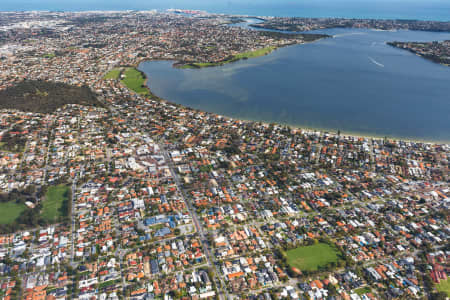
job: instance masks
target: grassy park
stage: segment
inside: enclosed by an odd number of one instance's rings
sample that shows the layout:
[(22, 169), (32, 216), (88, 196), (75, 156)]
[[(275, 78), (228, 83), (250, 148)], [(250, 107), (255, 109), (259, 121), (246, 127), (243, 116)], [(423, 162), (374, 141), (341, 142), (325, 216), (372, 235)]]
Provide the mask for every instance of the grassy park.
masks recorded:
[(277, 48), (272, 46), (270, 47), (268, 47), (260, 49), (254, 51), (250, 51), (238, 54), (234, 56), (234, 59), (244, 59), (253, 58), (266, 55), (270, 53)]
[(8, 224), (13, 223), (26, 208), (27, 207), (23, 204), (19, 203), (19, 204), (14, 201), (10, 201), (8, 202), (4, 202), (0, 203), (0, 224)]
[(149, 92), (146, 86), (145, 87), (145, 82), (146, 78), (144, 77), (143, 73), (138, 70), (135, 68), (127, 68), (124, 73), (124, 77), (121, 82), (125, 85), (130, 89), (139, 94), (146, 95), (149, 93)]
[(294, 267), (302, 271), (317, 271), (319, 267), (323, 267), (330, 263), (335, 262), (337, 263), (339, 259), (338, 256), (338, 251), (330, 245), (323, 243), (319, 243), (315, 245), (299, 247), (285, 252), (287, 259), (287, 263), (292, 267)]
[(13, 144), (4, 142), (0, 142), (0, 151), (15, 153), (18, 153), (23, 152), (24, 148), (24, 144)]
[(49, 222), (53, 222), (58, 220), (62, 217), (68, 216), (68, 211), (67, 206), (69, 205), (70, 187), (63, 185), (49, 187), (45, 195), (45, 199), (42, 204), (41, 217), (45, 220)]
[(446, 281), (442, 280), (439, 284), (436, 285), (437, 290), (441, 292), (445, 292), (449, 298), (450, 296), (450, 277), (448, 277)]
[(368, 286), (364, 286), (366, 287), (362, 287), (354, 290), (354, 291), (357, 295), (361, 296), (368, 293), (371, 293), (371, 288)]
[(119, 79), (120, 73), (120, 69), (118, 68), (117, 68), (110, 70), (104, 77), (104, 79), (112, 79), (116, 80)]
[(45, 58), (52, 58), (56, 57), (55, 53), (48, 53), (42, 56)]

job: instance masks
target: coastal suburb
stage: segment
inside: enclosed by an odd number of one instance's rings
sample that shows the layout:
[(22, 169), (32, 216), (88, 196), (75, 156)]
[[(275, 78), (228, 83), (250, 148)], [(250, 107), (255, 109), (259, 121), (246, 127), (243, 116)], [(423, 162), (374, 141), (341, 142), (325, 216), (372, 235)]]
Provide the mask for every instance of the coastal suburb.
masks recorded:
[[(358, 32), (450, 32), (450, 22), (436, 21), (266, 17), (219, 14), (188, 10), (171, 9), (166, 11), (0, 12), (0, 299), (40, 300), (197, 299), (244, 299), (261, 300), (294, 299), (366, 300), (373, 299), (447, 299), (450, 295), (450, 216), (450, 144), (440, 141), (422, 141), (399, 137), (359, 135), (336, 128), (302, 127), (264, 119), (246, 120), (193, 106), (183, 105), (148, 88), (159, 74), (148, 75), (140, 69), (140, 63), (165, 61), (185, 76), (251, 64), (292, 47), (309, 47), (319, 43), (326, 45), (336, 39), (328, 29), (344, 28)], [(450, 61), (450, 41), (391, 41), (382, 46), (416, 62), (448, 73)], [(377, 72), (386, 67), (375, 58), (363, 60)], [(447, 127), (448, 120), (436, 120), (429, 121)], [(253, 24), (246, 21), (248, 17), (258, 20)], [(282, 101), (283, 90), (276, 101)]]

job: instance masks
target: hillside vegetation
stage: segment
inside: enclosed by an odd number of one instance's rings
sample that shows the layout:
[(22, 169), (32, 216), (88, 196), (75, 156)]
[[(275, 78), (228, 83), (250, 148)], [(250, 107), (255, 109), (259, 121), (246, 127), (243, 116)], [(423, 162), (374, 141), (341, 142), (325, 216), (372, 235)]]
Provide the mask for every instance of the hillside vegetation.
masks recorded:
[(44, 81), (24, 81), (14, 86), (1, 91), (0, 92), (0, 109), (15, 109), (28, 112), (50, 113), (67, 104), (77, 104), (91, 106), (103, 106), (97, 99), (95, 94), (87, 87), (81, 87), (60, 83)]

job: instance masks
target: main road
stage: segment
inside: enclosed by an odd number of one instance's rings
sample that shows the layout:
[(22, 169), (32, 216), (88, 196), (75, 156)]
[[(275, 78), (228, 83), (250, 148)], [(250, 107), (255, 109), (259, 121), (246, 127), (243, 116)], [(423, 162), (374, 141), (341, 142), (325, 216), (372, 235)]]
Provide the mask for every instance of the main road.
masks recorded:
[[(175, 169), (172, 161), (169, 154), (162, 143), (157, 144), (160, 148), (169, 168), (175, 183), (180, 193), (183, 200), (186, 204), (187, 209), (192, 217), (196, 230), (200, 234), (201, 243), (207, 258), (208, 264), (214, 268), (216, 274), (215, 275), (218, 279), (220, 283), (220, 291), (219, 297), (223, 300), (225, 295), (226, 299), (232, 299), (228, 294), (225, 283), (220, 275), (220, 271), (216, 263), (214, 256), (210, 253), (207, 240), (202, 226), (200, 225), (195, 209), (193, 209), (190, 201), (188, 201), (178, 175)], [(217, 280), (214, 281), (217, 282)]]
[[(209, 266), (214, 268), (215, 274), (216, 279), (218, 279), (220, 284), (220, 290), (219, 297), (221, 300), (228, 299), (232, 299), (232, 297), (228, 294), (225, 283), (220, 275), (220, 271), (217, 265), (213, 255), (211, 255), (209, 249), (205, 235), (202, 226), (200, 226), (197, 215), (190, 202), (188, 201), (178, 175), (175, 170), (172, 160), (164, 145), (159, 141), (158, 145), (161, 151), (168, 166), (175, 183), (180, 193), (183, 200), (186, 204), (187, 209), (193, 220), (196, 230), (200, 236), (202, 246), (206, 256), (207, 260)], [(114, 113), (122, 116), (128, 121), (128, 117), (119, 111), (115, 109), (113, 105), (107, 105)], [(216, 284), (218, 280), (214, 280)]]

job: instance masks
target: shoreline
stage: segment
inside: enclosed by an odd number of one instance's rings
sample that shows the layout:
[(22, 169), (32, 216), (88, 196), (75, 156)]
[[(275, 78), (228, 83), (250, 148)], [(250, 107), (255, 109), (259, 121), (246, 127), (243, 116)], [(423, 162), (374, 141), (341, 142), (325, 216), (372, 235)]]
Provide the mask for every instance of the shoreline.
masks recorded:
[[(265, 124), (267, 126), (272, 123), (281, 126), (288, 126), (295, 130), (310, 132), (319, 132), (323, 134), (326, 133), (337, 136), (339, 131), (341, 136), (357, 138), (362, 138), (378, 140), (384, 140), (384, 139), (402, 142), (409, 142), (429, 144), (440, 145), (450, 145), (450, 141), (435, 140), (429, 139), (411, 138), (395, 136), (386, 136), (352, 131), (348, 131), (335, 128), (323, 128), (298, 125), (276, 122), (270, 122), (259, 120), (249, 119), (238, 117), (234, 117), (206, 111), (177, 103), (160, 97), (153, 93), (147, 83), (148, 79), (145, 73), (138, 69), (139, 65), (143, 62), (160, 61), (172, 61), (169, 59), (147, 59), (143, 58), (136, 63), (136, 65), (131, 66), (141, 73), (144, 79), (145, 88), (148, 90), (148, 94), (141, 96), (147, 96), (153, 99), (194, 110), (201, 111), (210, 114), (224, 117), (229, 119), (238, 120), (245, 122), (255, 122)], [(293, 43), (275, 47), (270, 51), (262, 55), (246, 58), (245, 59), (255, 58), (267, 55), (280, 48), (316, 42), (326, 38), (334, 38), (334, 35), (322, 35), (324, 36), (312, 41), (304, 41), (300, 43)], [(221, 64), (213, 65), (197, 66), (187, 67), (184, 69), (199, 69), (207, 67), (213, 67), (222, 66), (226, 64), (236, 62), (245, 58), (240, 58), (240, 59), (223, 62), (218, 62)], [(171, 67), (182, 69), (184, 65), (183, 62), (175, 61)], [(398, 48), (393, 46), (391, 47)]]
[(330, 38), (335, 38), (331, 35), (320, 34), (320, 37), (310, 41), (305, 41), (305, 40), (294, 42), (287, 44), (274, 46), (270, 46), (263, 48), (236, 54), (232, 58), (225, 60), (214, 62), (207, 62), (203, 63), (195, 62), (190, 62), (176, 61), (173, 65), (174, 68), (183, 69), (197, 69), (222, 66), (227, 64), (236, 62), (241, 60), (245, 60), (265, 56), (279, 49), (286, 47), (311, 43), (317, 42), (323, 39)]
[[(343, 137), (361, 138), (366, 139), (379, 140), (383, 140), (385, 139), (389, 141), (395, 140), (394, 141), (409, 143), (407, 142), (439, 145), (446, 145), (450, 146), (450, 142), (428, 140), (409, 138), (396, 137), (392, 136), (385, 136), (373, 134), (369, 134), (354, 132), (332, 128), (329, 129), (325, 128), (313, 127), (297, 125), (289, 124), (290, 123), (271, 122), (256, 120), (228, 116), (220, 114), (208, 112), (204, 111), (207, 113), (224, 117), (230, 119), (246, 122), (259, 123), (269, 126), (270, 124), (274, 124), (280, 126), (288, 126), (293, 130), (304, 131), (310, 133), (318, 132), (322, 134), (327, 134), (335, 136), (338, 136), (338, 131), (340, 131), (340, 136)], [(187, 108), (195, 110), (202, 110), (175, 103), (176, 105), (180, 105)], [(166, 102), (173, 103), (168, 101)]]
[[(246, 60), (251, 58), (255, 58), (267, 55), (280, 48), (284, 46), (269, 46), (269, 47), (259, 49), (252, 51), (245, 52), (241, 54), (237, 54), (228, 60), (224, 60), (216, 62), (207, 62), (203, 63), (197, 62), (188, 63), (180, 62), (175, 62), (172, 67), (180, 69), (199, 69), (204, 68), (221, 66), (242, 60)], [(289, 46), (294, 44), (286, 45), (285, 46)], [(261, 51), (261, 54), (256, 52)], [(245, 55), (241, 57), (238, 56)]]
[[(389, 141), (403, 142), (408, 143), (408, 142), (417, 143), (437, 145), (445, 145), (450, 146), (450, 141), (429, 140), (392, 136), (386, 136), (347, 131), (334, 128), (324, 128), (304, 126), (278, 122), (272, 122), (235, 117), (224, 115), (223, 114), (210, 112), (184, 105), (162, 98), (152, 92), (147, 83), (148, 79), (147, 75), (142, 71), (138, 69), (139, 65), (143, 62), (160, 61), (162, 60), (158, 60), (143, 59), (138, 61), (136, 65), (129, 65), (140, 73), (141, 73), (144, 79), (144, 85), (148, 92), (144, 95), (136, 92), (124, 84), (130, 91), (153, 100), (160, 101), (173, 105), (186, 108), (192, 110), (200, 111), (205, 113), (217, 116), (221, 116), (228, 119), (252, 123), (260, 123), (266, 126), (273, 124), (280, 126), (287, 126), (291, 128), (291, 130), (302, 131), (310, 133), (317, 132), (321, 134), (329, 134), (334, 136), (338, 136), (338, 130), (341, 137), (349, 137), (357, 139), (381, 140), (385, 139)], [(119, 66), (119, 68), (124, 66)]]
[[(386, 42), (387, 45), (396, 49), (403, 50), (413, 54), (423, 59), (436, 64), (448, 67), (450, 67), (450, 63), (441, 62), (420, 53), (416, 51), (412, 48), (406, 47), (401, 47), (399, 43), (403, 44), (406, 42), (398, 42), (394, 41), (392, 42)], [(420, 43), (418, 42), (410, 42), (413, 43)]]
[[(321, 28), (304, 31), (294, 31), (282, 29), (273, 28), (269, 28), (260, 26), (255, 26), (255, 24), (251, 24), (247, 26), (258, 29), (262, 31), (264, 30), (268, 30), (278, 32), (290, 32), (295, 33), (312, 32), (317, 30), (338, 29), (338, 28), (343, 29), (363, 29), (376, 31), (383, 32), (394, 32), (402, 30), (407, 31), (432, 32), (430, 33), (446, 33), (450, 32), (450, 31), (429, 30), (407, 29), (379, 29), (371, 27), (353, 27), (349, 26), (341, 27), (331, 27)], [(372, 19), (375, 20), (385, 20), (383, 19)], [(390, 19), (385, 19), (388, 20)]]

